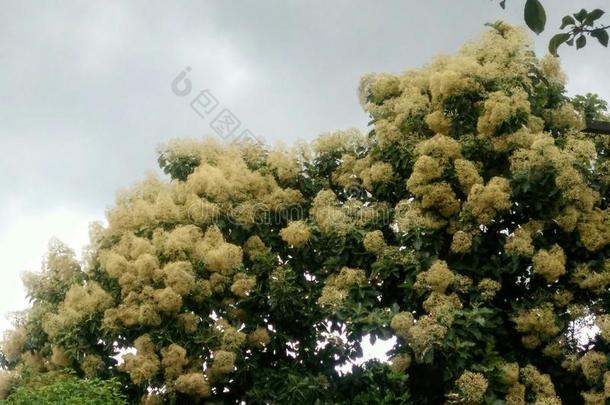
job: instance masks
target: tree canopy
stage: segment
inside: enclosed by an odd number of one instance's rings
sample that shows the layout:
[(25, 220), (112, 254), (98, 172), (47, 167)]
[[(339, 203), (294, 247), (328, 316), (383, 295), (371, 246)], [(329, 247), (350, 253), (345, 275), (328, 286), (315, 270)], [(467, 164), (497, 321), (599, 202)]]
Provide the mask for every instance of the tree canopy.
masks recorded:
[[(582, 133), (585, 114), (565, 94), (565, 78), (555, 57), (536, 58), (526, 33), (500, 22), (454, 55), (439, 56), (423, 68), (396, 74), (365, 75), (360, 84), (361, 104), (371, 118), (371, 133), (345, 130), (320, 135), (314, 142), (282, 148), (187, 139), (172, 141), (159, 150), (159, 163), (170, 179), (150, 176), (121, 193), (107, 215), (107, 225), (92, 225), (90, 245), (80, 263), (69, 248), (53, 241), (42, 271), (24, 276), (32, 308), (19, 315), (2, 343), (2, 393), (16, 393), (27, 375), (75, 373), (83, 381), (117, 379), (128, 402), (150, 405), (199, 403), (302, 404), (603, 404), (610, 395), (610, 285), (609, 136)], [(396, 339), (388, 362), (373, 361), (355, 364), (362, 355), (362, 340)], [(350, 373), (337, 370), (352, 363)]]

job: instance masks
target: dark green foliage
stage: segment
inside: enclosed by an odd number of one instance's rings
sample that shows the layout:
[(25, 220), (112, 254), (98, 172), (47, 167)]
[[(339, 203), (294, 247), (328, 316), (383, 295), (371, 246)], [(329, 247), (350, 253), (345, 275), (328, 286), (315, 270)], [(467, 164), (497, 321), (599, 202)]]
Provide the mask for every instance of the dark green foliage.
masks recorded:
[[(597, 39), (602, 46), (607, 47), (609, 40), (609, 33), (610, 25), (597, 24), (606, 11), (599, 9), (595, 9), (590, 12), (583, 8), (578, 12), (571, 15), (567, 15), (562, 18), (560, 29), (562, 30), (567, 29), (567, 31), (559, 33), (553, 36), (549, 42), (548, 49), (552, 55), (557, 56), (557, 49), (563, 44), (570, 46), (576, 45), (576, 49), (580, 49), (586, 46), (587, 42), (587, 36)], [(542, 33), (545, 29), (547, 18), (545, 9), (540, 0), (526, 0), (524, 7), (524, 18), (525, 22), (530, 29), (537, 34)], [(502, 0), (499, 4), (504, 10), (506, 0)]]

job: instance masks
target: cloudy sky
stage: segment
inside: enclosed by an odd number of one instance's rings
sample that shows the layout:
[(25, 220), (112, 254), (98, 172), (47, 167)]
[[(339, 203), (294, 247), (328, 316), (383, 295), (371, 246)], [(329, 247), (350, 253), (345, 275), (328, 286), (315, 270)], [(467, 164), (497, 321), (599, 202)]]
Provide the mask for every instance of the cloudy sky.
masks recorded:
[[(177, 136), (201, 137), (211, 133), (209, 117), (199, 117), (188, 103), (201, 90), (208, 89), (222, 107), (231, 110), (248, 130), (269, 142), (310, 139), (321, 132), (350, 127), (366, 128), (367, 118), (358, 105), (356, 90), (359, 77), (366, 72), (400, 71), (425, 64), (437, 53), (450, 53), (483, 30), (483, 23), (503, 19), (520, 25), (523, 1), (509, 0), (504, 12), (495, 0), (300, 1), (138, 1), (0, 1), (0, 192), (0, 314), (26, 306), (19, 278), (21, 271), (38, 269), (49, 239), (55, 235), (79, 251), (87, 239), (87, 223), (104, 218), (104, 210), (113, 203), (116, 191), (142, 177), (147, 170), (155, 170), (155, 147)], [(610, 51), (593, 44), (581, 51), (562, 49), (562, 62), (570, 78), (568, 89), (572, 94), (593, 91), (610, 100)], [(607, 7), (607, 1), (550, 1), (548, 32), (534, 39), (538, 55), (544, 54), (548, 40), (563, 15), (581, 8)], [(172, 79), (189, 66), (190, 96), (181, 97), (171, 92)]]

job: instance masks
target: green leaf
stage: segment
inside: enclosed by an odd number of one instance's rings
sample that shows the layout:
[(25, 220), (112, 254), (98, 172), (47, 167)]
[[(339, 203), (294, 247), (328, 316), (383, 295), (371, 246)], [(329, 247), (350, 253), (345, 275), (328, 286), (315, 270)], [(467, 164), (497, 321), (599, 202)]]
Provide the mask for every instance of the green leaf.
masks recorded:
[(577, 20), (582, 23), (587, 16), (588, 14), (589, 13), (585, 10), (587, 9), (582, 9), (577, 13), (572, 15), (577, 19), (575, 20)]
[(570, 34), (566, 33), (560, 33), (552, 37), (549, 43), (549, 52), (554, 56), (558, 56), (557, 54), (557, 50), (559, 46), (570, 39)]
[(608, 31), (607, 31), (603, 29), (598, 29), (591, 32), (591, 36), (598, 39), (599, 43), (605, 47), (608, 47), (609, 37)]
[(595, 9), (589, 13), (585, 19), (584, 23), (588, 25), (591, 25), (602, 16), (606, 13), (604, 11), (600, 9)]
[(563, 17), (561, 27), (560, 25), (560, 29), (564, 29), (566, 26), (571, 25), (575, 25), (576, 23), (575, 19), (571, 16), (567, 15)]
[(583, 48), (586, 44), (586, 38), (583, 34), (576, 39), (576, 48), (579, 49)]
[(545, 26), (546, 22), (546, 14), (544, 8), (539, 0), (527, 0), (525, 5), (524, 12), (524, 18), (526, 23), (529, 28), (537, 34), (539, 34), (544, 31)]

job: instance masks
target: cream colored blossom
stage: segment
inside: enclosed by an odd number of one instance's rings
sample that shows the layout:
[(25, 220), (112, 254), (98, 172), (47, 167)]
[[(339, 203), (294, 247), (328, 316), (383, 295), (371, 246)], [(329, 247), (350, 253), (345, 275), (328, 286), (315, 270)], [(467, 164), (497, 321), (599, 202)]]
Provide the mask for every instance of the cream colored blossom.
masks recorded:
[(413, 326), (409, 329), (408, 336), (408, 343), (414, 352), (418, 361), (422, 361), (426, 353), (436, 345), (441, 343), (448, 331), (446, 327), (440, 324), (430, 316), (425, 316), (418, 319)]
[(561, 364), (562, 367), (566, 370), (570, 372), (575, 372), (580, 368), (577, 354), (569, 354), (567, 355), (566, 355), (564, 360)]
[(291, 180), (297, 177), (300, 169), (296, 156), (292, 153), (280, 150), (270, 152), (267, 158), (267, 162), (272, 169), (277, 173), (277, 175), (280, 180)]
[(91, 354), (84, 357), (80, 363), (81, 368), (86, 377), (91, 378), (97, 377), (99, 375), (106, 369), (106, 365), (101, 357), (97, 355), (91, 355)]
[(428, 270), (417, 275), (417, 280), (415, 284), (415, 288), (427, 288), (435, 292), (442, 293), (455, 281), (455, 275), (448, 267), (447, 263), (443, 261), (437, 260), (432, 264)]
[(172, 344), (167, 347), (160, 350), (162, 359), (161, 362), (166, 379), (173, 380), (177, 378), (182, 372), (184, 368), (188, 363), (187, 355), (186, 349), (176, 344)]
[(559, 62), (559, 58), (552, 56), (554, 55), (546, 54), (540, 61), (540, 67), (543, 74), (549, 81), (560, 85), (564, 85), (566, 81), (566, 77), (562, 70)]
[[(439, 101), (446, 98), (462, 94), (471, 91), (476, 91), (478, 88), (477, 82), (468, 73), (465, 69), (456, 64), (449, 68), (431, 74), (429, 86), (434, 101)], [(467, 59), (464, 58), (459, 61), (467, 63)]]
[(399, 88), (399, 79), (396, 75), (388, 73), (382, 73), (370, 76), (370, 82), (367, 87), (371, 98), (377, 102), (382, 101), (383, 99), (388, 97), (397, 93)]
[(110, 307), (114, 303), (111, 295), (107, 292), (96, 282), (91, 282), (83, 286), (75, 284), (70, 287), (63, 301), (59, 306), (57, 313), (48, 313), (43, 320), (43, 329), (52, 338), (57, 336), (61, 331), (75, 326), (84, 319), (93, 314), (101, 312)]
[(563, 354), (563, 346), (561, 342), (557, 340), (550, 343), (545, 346), (542, 352), (545, 357), (547, 357), (555, 359), (560, 359), (560, 358)]
[(189, 294), (194, 285), (194, 278), (191, 262), (181, 261), (168, 264), (163, 269), (163, 275), (167, 286), (172, 288), (177, 294), (184, 295)]
[(246, 254), (250, 259), (255, 260), (260, 257), (265, 255), (268, 251), (264, 243), (259, 236), (255, 235), (248, 238), (243, 247), (243, 249)]
[(220, 319), (215, 322), (213, 329), (214, 333), (219, 337), (221, 349), (228, 351), (236, 350), (242, 346), (245, 342), (247, 337), (244, 333), (238, 330), (230, 324), (225, 319)]
[(72, 361), (68, 355), (63, 348), (57, 346), (53, 346), (52, 351), (51, 359), (51, 363), (58, 368), (61, 369), (68, 367)]
[(604, 315), (597, 316), (596, 319), (596, 324), (600, 331), (600, 335), (603, 340), (609, 343), (610, 343), (610, 315), (606, 314), (602, 314)]
[(356, 269), (345, 267), (343, 267), (340, 271), (336, 278), (332, 281), (334, 285), (338, 287), (338, 288), (347, 289), (357, 285), (361, 285), (365, 284), (367, 280), (366, 275), (364, 271), (360, 269)]
[(454, 283), (453, 281), (452, 288), (456, 291), (462, 293), (466, 293), (469, 291), (472, 286), (473, 282), (471, 278), (467, 276), (460, 274), (455, 273)]
[(414, 318), (412, 314), (408, 312), (401, 312), (394, 315), (391, 321), (391, 327), (395, 332), (397, 336), (401, 337), (406, 339), (409, 335), (409, 329), (413, 326), (414, 322)]
[(214, 359), (212, 365), (212, 367), (216, 373), (227, 374), (233, 371), (236, 358), (235, 353), (227, 351), (219, 350), (214, 352)]
[(519, 379), (519, 371), (520, 369), (518, 363), (506, 363), (501, 366), (502, 376), (502, 380), (505, 385), (511, 386), (518, 383)]
[(521, 256), (529, 257), (533, 255), (534, 251), (533, 240), (531, 234), (528, 230), (523, 228), (519, 228), (514, 231), (513, 234), (508, 237), (504, 246), (505, 251), (510, 255)]
[(534, 273), (538, 274), (545, 278), (547, 282), (555, 282), (561, 275), (565, 274), (566, 257), (562, 248), (555, 244), (550, 250), (541, 249), (533, 256), (533, 267)]
[(509, 93), (502, 91), (497, 91), (488, 95), (483, 107), (484, 113), (480, 117), (477, 126), (478, 132), (486, 136), (494, 136), (501, 125), (507, 122), (512, 118), (517, 117), (519, 114), (526, 115), (530, 113), (530, 104), (528, 100), (528, 96), (526, 92), (520, 88), (512, 88)]
[(540, 117), (534, 115), (530, 115), (530, 116), (527, 123), (527, 129), (533, 133), (538, 133), (543, 131), (545, 123), (543, 119)]
[(315, 152), (319, 154), (346, 151), (351, 151), (361, 146), (365, 143), (365, 137), (356, 129), (347, 129), (349, 130), (338, 131), (331, 133), (326, 133), (322, 134), (313, 142), (312, 147)]
[(325, 307), (339, 307), (349, 294), (349, 289), (355, 286), (364, 285), (367, 281), (366, 275), (364, 271), (360, 269), (354, 269), (346, 267), (343, 267), (338, 274), (333, 274), (327, 279), (320, 296), (317, 301), (320, 306)]
[(23, 353), (22, 358), (23, 366), (30, 371), (34, 373), (38, 373), (45, 370), (45, 362), (43, 357), (39, 354), (30, 351)]
[(19, 375), (17, 371), (11, 370), (2, 370), (0, 373), (0, 399), (6, 399), (11, 389), (19, 383)]
[[(311, 146), (286, 150), (257, 145), (228, 146), (218, 142), (193, 140), (173, 142), (162, 149), (161, 163), (173, 180), (151, 175), (119, 195), (115, 207), (108, 210), (108, 226), (95, 225), (91, 233), (91, 245), (81, 264), (67, 247), (55, 243), (40, 272), (23, 277), (33, 308), (17, 321), (15, 330), (7, 334), (1, 348), (8, 367), (28, 373), (53, 372), (67, 366), (86, 378), (107, 378), (119, 372), (144, 404), (155, 405), (170, 401), (203, 402), (209, 397), (222, 403), (226, 389), (248, 373), (247, 363), (253, 359), (272, 360), (287, 335), (274, 314), (317, 299), (310, 324), (322, 326), (329, 320), (350, 340), (363, 331), (389, 327), (398, 340), (387, 370), (416, 373), (420, 367), (410, 362), (443, 364), (460, 343), (462, 322), (477, 312), (484, 315), (494, 303), (509, 311), (496, 319), (513, 322), (526, 354), (502, 353), (512, 342), (482, 349), (492, 355), (475, 356), (476, 364), (455, 364), (459, 373), (443, 384), (453, 390), (441, 400), (463, 404), (505, 400), (508, 405), (561, 405), (552, 381), (562, 372), (589, 386), (581, 393), (586, 404), (604, 403), (610, 396), (610, 375), (604, 343), (610, 343), (610, 320), (605, 307), (610, 281), (610, 259), (605, 258), (610, 241), (610, 215), (605, 198), (610, 181), (607, 137), (581, 133), (582, 116), (561, 94), (565, 78), (555, 57), (538, 60), (524, 31), (499, 22), (492, 29), (451, 56), (440, 56), (422, 69), (396, 74), (369, 75), (361, 81), (361, 103), (371, 119), (372, 131), (365, 136), (356, 129), (323, 134)], [(599, 330), (595, 349), (574, 347), (567, 336), (572, 328), (594, 320)], [(18, 383), (18, 371), (0, 375), (0, 397)], [(549, 188), (553, 200), (531, 212), (531, 197)], [(288, 336), (299, 362), (312, 343)], [(97, 349), (127, 349), (120, 367)], [(271, 218), (296, 218), (284, 227), (259, 220)], [(307, 384), (330, 387), (325, 377), (312, 375)], [(94, 340), (80, 338), (101, 322), (101, 331)], [(264, 301), (271, 306), (258, 314), (255, 301)], [(337, 349), (350, 346), (336, 337)], [(315, 258), (311, 263), (298, 263), (306, 256)], [(528, 356), (541, 368), (527, 365)]]
[(260, 327), (253, 331), (248, 334), (247, 339), (249, 344), (253, 347), (263, 347), (269, 344), (271, 340), (271, 338), (267, 329), (268, 328)]
[(199, 324), (201, 320), (199, 316), (191, 312), (183, 313), (178, 316), (178, 321), (184, 330), (188, 333), (194, 333), (197, 331)]
[(597, 294), (605, 293), (610, 283), (610, 261), (607, 260), (602, 270), (595, 271), (585, 264), (577, 265), (572, 275), (572, 279), (580, 288), (590, 290)]
[(147, 253), (141, 253), (137, 258), (134, 263), (134, 269), (138, 279), (141, 282), (149, 282), (155, 278), (158, 273), (160, 265), (157, 257), (151, 254)]
[(392, 179), (394, 172), (391, 164), (386, 162), (375, 162), (365, 173), (361, 173), (361, 177), (363, 178), (363, 184), (367, 189), (371, 189), (373, 185), (378, 184), (385, 184), (389, 183)]
[(478, 184), (483, 184), (483, 180), (479, 173), (477, 168), (475, 164), (469, 160), (461, 159), (455, 159), (454, 165), (457, 177), (464, 194), (468, 195), (473, 185)]
[(211, 395), (209, 383), (206, 381), (205, 376), (201, 373), (191, 373), (187, 374), (184, 374), (178, 377), (175, 382), (174, 387), (176, 391), (180, 392), (199, 398), (206, 398)]
[(134, 345), (138, 352), (135, 354), (130, 353), (123, 355), (123, 364), (119, 365), (120, 370), (128, 373), (133, 383), (138, 385), (142, 384), (151, 379), (156, 375), (160, 368), (160, 361), (154, 350), (154, 345), (148, 335), (143, 335), (134, 341)]
[(308, 241), (311, 236), (311, 232), (307, 224), (303, 221), (293, 221), (288, 224), (289, 225), (280, 231), (280, 235), (284, 241), (293, 246), (298, 247), (302, 246)]
[(223, 274), (229, 274), (242, 264), (242, 252), (241, 247), (225, 242), (223, 237), (218, 227), (214, 226), (207, 230), (202, 241), (197, 245), (197, 250), (205, 263), (208, 270), (213, 272), (217, 271)]
[(597, 150), (595, 144), (592, 140), (588, 139), (583, 139), (579, 137), (573, 136), (568, 136), (566, 142), (565, 147), (565, 151), (569, 152), (576, 162), (582, 164), (588, 164), (597, 158)]
[(24, 349), (24, 346), (28, 338), (27, 331), (25, 327), (19, 326), (12, 330), (5, 331), (1, 346), (1, 350), (4, 355), (9, 362), (16, 362), (20, 358), (22, 353)]
[(582, 395), (584, 402), (585, 405), (605, 405), (606, 403), (606, 397), (604, 393), (605, 392), (599, 392), (591, 391), (589, 392), (583, 392)]
[(323, 287), (322, 292), (320, 296), (317, 301), (318, 304), (323, 307), (339, 307), (348, 295), (348, 291), (341, 289), (331, 285), (326, 285), (328, 286)]
[(510, 185), (507, 179), (500, 177), (494, 177), (485, 186), (478, 184), (473, 185), (468, 196), (467, 206), (477, 220), (484, 225), (489, 225), (497, 215), (506, 211), (511, 208), (511, 199), (510, 201), (511, 190)]
[(425, 154), (417, 159), (413, 167), (413, 171), (407, 182), (408, 189), (415, 193), (422, 186), (428, 184), (441, 177), (443, 170), (438, 160)]
[(363, 240), (363, 245), (366, 251), (374, 254), (379, 255), (384, 251), (387, 245), (386, 245), (382, 231), (376, 230), (377, 231), (368, 232), (365, 236)]
[(395, 356), (390, 359), (390, 369), (395, 372), (401, 373), (408, 369), (410, 365), (412, 360), (410, 355), (406, 354), (400, 354)]
[(606, 365), (608, 360), (606, 354), (592, 350), (589, 350), (584, 356), (580, 358), (579, 363), (583, 374), (589, 381), (594, 382), (598, 380), (603, 374), (607, 370)]
[(557, 290), (554, 294), (553, 298), (555, 302), (558, 307), (565, 307), (572, 301), (574, 297), (572, 293), (570, 291), (566, 290)]
[(457, 391), (457, 393), (462, 402), (466, 404), (478, 404), (482, 403), (484, 396), (489, 384), (486, 378), (480, 373), (466, 371), (456, 380), (455, 384)]
[(556, 216), (555, 220), (562, 229), (567, 232), (572, 232), (576, 227), (578, 223), (581, 213), (576, 207), (572, 206), (567, 206)]
[(419, 228), (426, 228), (436, 230), (443, 228), (448, 223), (443, 218), (429, 211), (424, 211), (419, 203), (415, 201), (411, 202), (411, 201), (404, 200), (399, 202), (395, 208), (395, 217), (400, 231), (407, 232)]
[(234, 281), (231, 287), (231, 292), (237, 296), (243, 298), (247, 297), (250, 293), (252, 289), (256, 286), (256, 277), (252, 276), (248, 276), (242, 273), (239, 273), (234, 276)]
[(462, 309), (463, 305), (459, 298), (456, 294), (452, 294), (448, 295), (434, 291), (432, 291), (426, 300), (422, 304), (423, 308), (427, 311), (429, 315), (433, 317), (438, 323), (448, 327), (453, 323), (456, 311)]
[(438, 182), (436, 183), (422, 186), (417, 188), (415, 195), (420, 198), (422, 208), (427, 209), (435, 209), (442, 217), (449, 217), (457, 213), (460, 208), (460, 202), (451, 187), (447, 182)]
[(541, 132), (544, 128), (544, 121), (537, 117), (530, 115), (528, 120), (527, 127), (522, 127), (514, 132), (510, 133), (502, 134), (490, 139), (492, 149), (498, 153), (509, 153), (515, 149), (532, 147), (531, 146), (535, 138), (534, 132), (535, 133)]
[(201, 230), (199, 227), (192, 225), (183, 225), (175, 228), (171, 231), (167, 233), (163, 240), (162, 248), (166, 255), (179, 260), (186, 259), (195, 252), (196, 243), (202, 239)]
[(459, 231), (453, 235), (451, 246), (450, 248), (452, 252), (457, 253), (464, 253), (468, 252), (471, 248), (472, 244), (472, 236), (469, 232)]
[(450, 129), (451, 123), (450, 119), (445, 116), (442, 111), (435, 110), (427, 115), (425, 118), (425, 121), (428, 126), (433, 132), (441, 134), (448, 134)]
[(416, 146), (415, 150), (418, 155), (426, 155), (436, 159), (441, 162), (452, 161), (461, 157), (461, 148), (459, 143), (454, 139), (444, 135), (438, 134), (430, 138), (421, 142)]
[(583, 245), (590, 251), (596, 251), (610, 244), (610, 210), (607, 209), (603, 211), (599, 209), (596, 209), (584, 214), (577, 228)]
[(499, 282), (489, 278), (484, 278), (478, 283), (477, 288), (480, 292), (483, 301), (488, 301), (493, 299), (497, 293), (501, 290), (502, 286)]
[(145, 395), (141, 396), (139, 404), (142, 405), (163, 405), (164, 401), (162, 396), (157, 394), (147, 394)]
[(545, 119), (551, 123), (554, 126), (564, 131), (571, 129), (575, 129), (580, 130), (584, 128), (584, 119), (575, 109), (571, 103), (564, 103), (558, 108), (545, 111)]
[(549, 404), (554, 404), (561, 405), (561, 401), (557, 402), (558, 400), (553, 382), (548, 374), (543, 374), (532, 365), (527, 365), (521, 369), (521, 375), (524, 383), (535, 393), (537, 402), (547, 400)]
[(507, 394), (505, 400), (507, 405), (526, 405), (525, 398), (526, 388), (523, 384), (515, 383), (508, 388)]
[(354, 226), (354, 222), (344, 210), (338, 205), (335, 194), (330, 190), (321, 190), (315, 198), (312, 205), (311, 212), (315, 221), (323, 234), (336, 234), (342, 236), (350, 232)]
[(524, 346), (531, 349), (537, 347), (543, 342), (547, 341), (561, 331), (556, 324), (555, 315), (551, 306), (544, 306), (527, 310), (521, 310), (517, 316), (513, 318), (517, 330), (525, 335), (522, 339)]
[[(200, 303), (211, 297), (213, 293), (212, 288), (211, 282), (208, 280), (197, 280), (193, 288), (192, 295), (194, 300), (198, 303)], [(211, 280), (211, 277), (218, 273), (213, 273), (210, 277)]]
[(231, 279), (224, 275), (217, 273), (212, 273), (209, 279), (210, 289), (217, 294), (221, 294), (225, 291), (225, 287), (229, 284)]
[(170, 313), (175, 313), (179, 311), (182, 305), (182, 297), (178, 294), (170, 287), (167, 287), (163, 289), (155, 290), (154, 294), (154, 298), (158, 308), (161, 312)]

